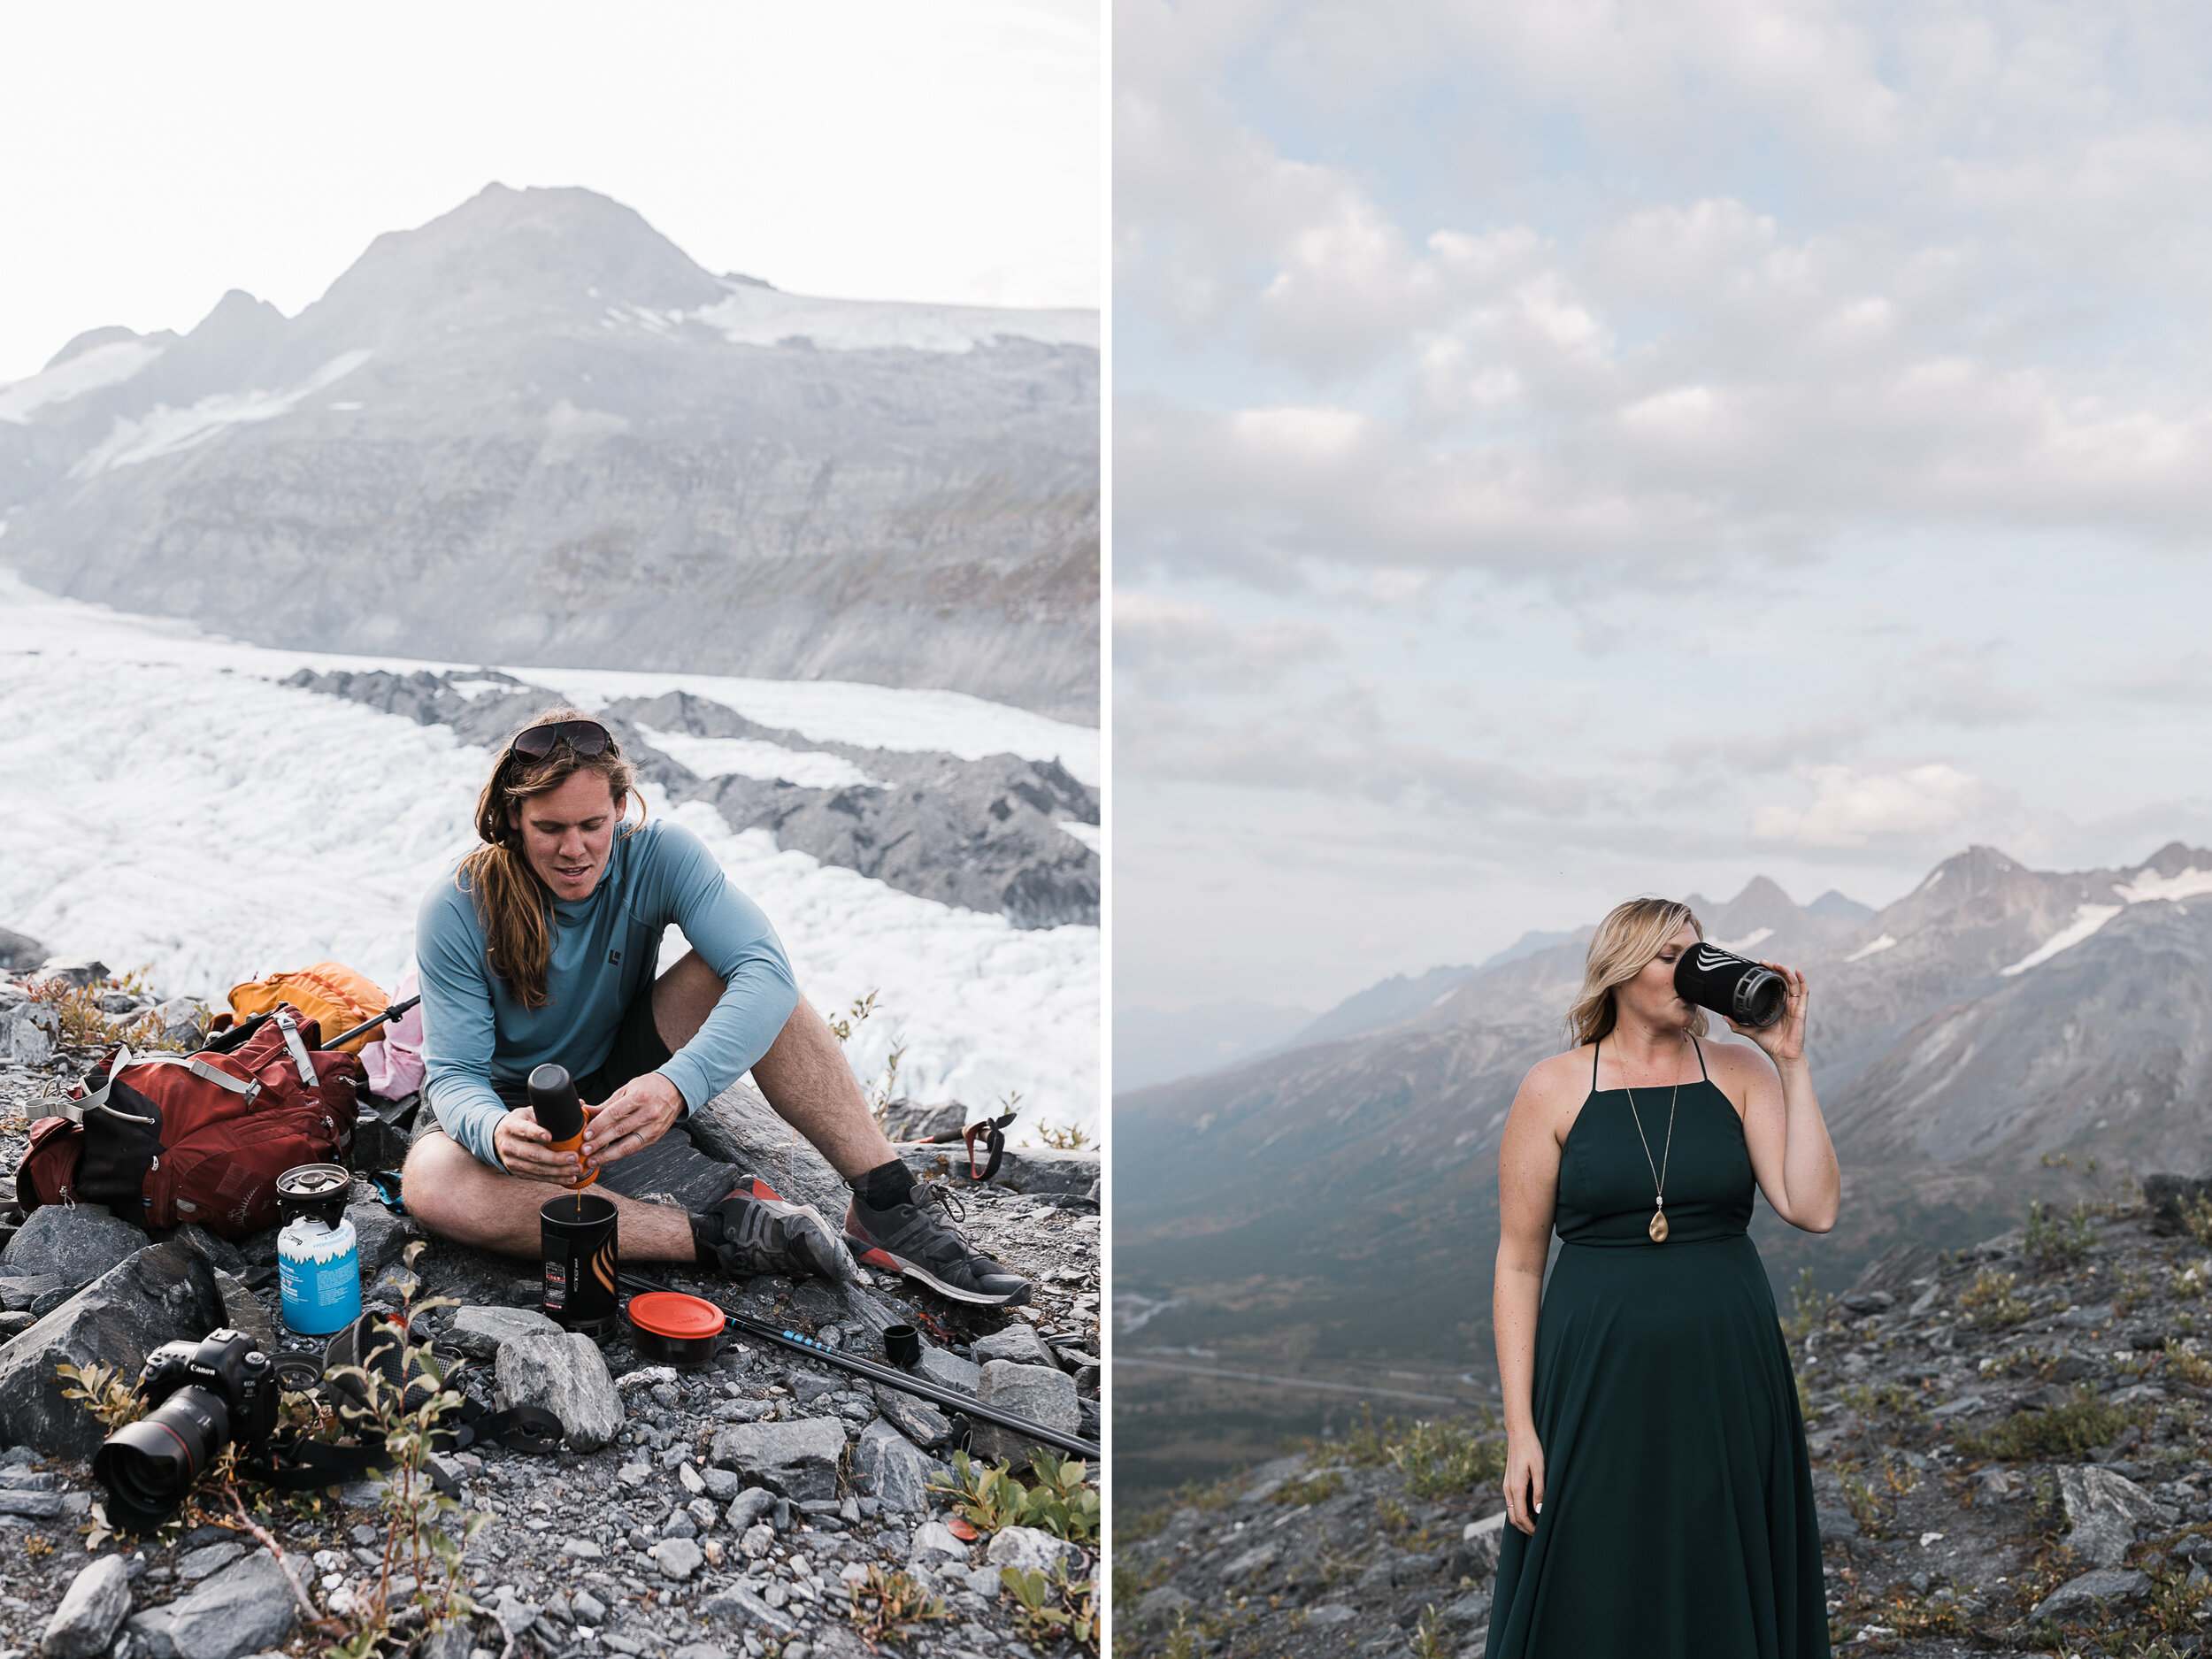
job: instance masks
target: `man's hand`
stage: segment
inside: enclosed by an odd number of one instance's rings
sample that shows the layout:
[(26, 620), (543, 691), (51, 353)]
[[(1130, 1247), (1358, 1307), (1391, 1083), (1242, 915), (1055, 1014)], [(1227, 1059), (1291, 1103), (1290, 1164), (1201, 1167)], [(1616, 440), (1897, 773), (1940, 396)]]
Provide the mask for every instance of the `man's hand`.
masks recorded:
[(680, 1089), (663, 1074), (650, 1071), (624, 1085), (593, 1111), (586, 1125), (583, 1152), (587, 1164), (601, 1167), (646, 1148), (662, 1137), (679, 1118), (685, 1105)]
[(556, 1152), (550, 1148), (550, 1132), (537, 1123), (530, 1108), (509, 1111), (495, 1127), (493, 1148), (508, 1171), (522, 1179), (573, 1186), (585, 1172), (574, 1150)]

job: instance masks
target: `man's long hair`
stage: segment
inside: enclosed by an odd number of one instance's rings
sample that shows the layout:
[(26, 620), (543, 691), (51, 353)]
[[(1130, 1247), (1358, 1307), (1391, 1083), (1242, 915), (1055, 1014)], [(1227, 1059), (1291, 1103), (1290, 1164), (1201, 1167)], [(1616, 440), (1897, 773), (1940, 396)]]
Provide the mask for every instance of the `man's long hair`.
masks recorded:
[[(484, 844), (463, 859), (455, 880), (471, 894), (486, 934), (489, 966), (526, 1009), (545, 1007), (553, 933), (553, 894), (528, 864), (519, 818), (526, 803), (557, 788), (578, 772), (592, 772), (605, 778), (616, 813), (623, 813), (636, 787), (634, 770), (611, 736), (608, 749), (597, 756), (580, 757), (565, 742), (557, 743), (545, 757), (534, 760), (513, 751), (511, 736), (480, 795), (474, 824)], [(565, 703), (544, 710), (520, 729), (592, 717)], [(642, 826), (642, 797), (640, 821), (620, 831), (626, 836)]]
[[(1616, 987), (1634, 979), (1681, 926), (1687, 924), (1701, 941), (1704, 936), (1701, 924), (1686, 903), (1644, 896), (1617, 905), (1599, 926), (1587, 948), (1583, 983), (1565, 1018), (1571, 1047), (1598, 1042), (1615, 1030), (1618, 1017)], [(1708, 1020), (1701, 1010), (1694, 1010), (1688, 1029), (1700, 1037), (1707, 1034)]]

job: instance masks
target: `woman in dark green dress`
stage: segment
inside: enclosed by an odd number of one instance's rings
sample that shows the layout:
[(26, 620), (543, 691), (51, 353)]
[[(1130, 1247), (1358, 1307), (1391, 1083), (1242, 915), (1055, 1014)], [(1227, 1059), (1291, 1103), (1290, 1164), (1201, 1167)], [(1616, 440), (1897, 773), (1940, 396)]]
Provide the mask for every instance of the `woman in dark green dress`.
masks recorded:
[[(1756, 1186), (1781, 1217), (1807, 1231), (1827, 1232), (1838, 1218), (1839, 1173), (1803, 1056), (1806, 994), (1803, 976), (1776, 964), (1790, 992), (1786, 1015), (1764, 1031), (1731, 1025), (1758, 1046), (1701, 1043), (1706, 1017), (1675, 994), (1674, 962), (1703, 934), (1686, 905), (1641, 899), (1614, 910), (1591, 941), (1583, 990), (1568, 1018), (1575, 1048), (1532, 1069), (1515, 1100), (1501, 1153), (1502, 1233), (1494, 1301), (1508, 1440), (1508, 1525), (1497, 1573), (1487, 1659), (1826, 1659), (1830, 1646), (1818, 1532), (1795, 1385), (1763, 1266), (1747, 1233)], [(1543, 1279), (1554, 1225), (1563, 1243), (1548, 1286)]]

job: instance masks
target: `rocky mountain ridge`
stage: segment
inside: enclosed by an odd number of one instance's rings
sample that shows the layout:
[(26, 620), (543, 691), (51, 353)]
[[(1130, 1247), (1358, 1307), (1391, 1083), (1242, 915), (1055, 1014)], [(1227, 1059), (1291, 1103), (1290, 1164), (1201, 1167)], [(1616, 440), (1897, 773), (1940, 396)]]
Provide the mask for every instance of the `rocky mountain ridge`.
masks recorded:
[[(938, 902), (1006, 917), (1018, 928), (1097, 924), (1102, 876), (1097, 849), (1062, 826), (1095, 829), (1101, 794), (1056, 764), (1005, 754), (969, 760), (948, 754), (881, 749), (810, 740), (799, 733), (761, 726), (724, 705), (681, 691), (657, 697), (622, 699), (598, 711), (644, 780), (662, 786), (673, 801), (707, 800), (733, 829), (766, 828), (780, 844)], [(471, 742), (496, 746), (544, 709), (565, 699), (498, 671), (318, 673), (304, 668), (284, 683), (447, 727)], [(664, 751), (674, 735), (744, 743), (745, 772), (699, 773)], [(826, 774), (836, 780), (819, 787), (793, 780)]]
[(656, 667), (949, 687), (1094, 724), (1098, 713), (1098, 364), (1095, 314), (818, 301), (702, 270), (631, 210), (589, 191), (491, 188), (428, 225), (385, 234), (296, 319), (236, 290), (183, 336), (98, 328), (73, 340), (40, 375), (0, 388), (0, 558), (50, 591), (193, 620), (261, 643), (472, 660)]

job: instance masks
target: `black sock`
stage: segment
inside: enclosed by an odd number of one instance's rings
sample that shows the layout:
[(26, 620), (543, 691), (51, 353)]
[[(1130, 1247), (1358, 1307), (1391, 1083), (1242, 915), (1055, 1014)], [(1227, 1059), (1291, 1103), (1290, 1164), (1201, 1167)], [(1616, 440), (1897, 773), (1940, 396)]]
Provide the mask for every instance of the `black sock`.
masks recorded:
[(882, 1210), (910, 1202), (915, 1185), (913, 1174), (902, 1161), (895, 1159), (869, 1171), (857, 1181), (852, 1183), (853, 1189), (863, 1203), (872, 1210)]
[(722, 1238), (721, 1224), (718, 1217), (710, 1213), (688, 1212), (688, 1219), (695, 1246), (695, 1259), (696, 1263), (705, 1265), (718, 1265), (719, 1259), (714, 1249)]

